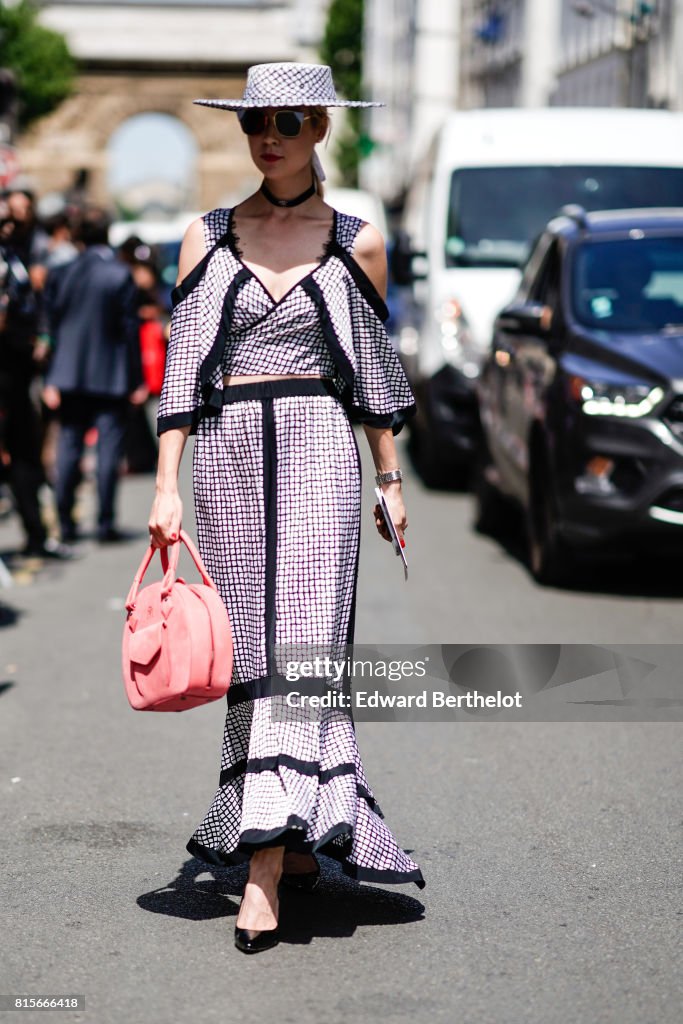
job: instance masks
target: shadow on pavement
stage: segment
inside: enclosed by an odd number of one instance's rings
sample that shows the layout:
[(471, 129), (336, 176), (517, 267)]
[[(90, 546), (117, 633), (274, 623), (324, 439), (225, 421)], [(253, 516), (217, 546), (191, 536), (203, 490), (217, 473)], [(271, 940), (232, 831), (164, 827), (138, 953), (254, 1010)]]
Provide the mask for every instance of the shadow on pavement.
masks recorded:
[(0, 628), (12, 626), (18, 622), (22, 613), (10, 606), (0, 602)]
[[(302, 893), (280, 887), (280, 921), (281, 943), (307, 944), (315, 937), (350, 937), (359, 926), (404, 924), (424, 919), (424, 905), (418, 900), (403, 893), (393, 892), (365, 883), (361, 885), (344, 875), (340, 867), (334, 860), (318, 854), (322, 869), (321, 881), (314, 893)], [(230, 868), (213, 867), (193, 858), (184, 863), (176, 879), (165, 886), (139, 896), (136, 902), (141, 909), (154, 913), (198, 921), (216, 918), (236, 916), (247, 876), (247, 865)], [(212, 879), (198, 882), (197, 877), (211, 873)]]

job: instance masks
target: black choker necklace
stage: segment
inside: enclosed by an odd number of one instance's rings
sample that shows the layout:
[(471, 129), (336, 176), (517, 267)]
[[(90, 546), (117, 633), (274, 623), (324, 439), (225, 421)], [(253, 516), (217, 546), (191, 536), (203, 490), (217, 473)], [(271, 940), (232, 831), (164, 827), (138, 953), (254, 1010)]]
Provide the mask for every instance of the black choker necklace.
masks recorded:
[(297, 206), (305, 201), (316, 193), (315, 183), (312, 183), (310, 187), (299, 195), (291, 199), (279, 199), (270, 191), (264, 181), (260, 187), (260, 191), (269, 202), (275, 206), (288, 208)]

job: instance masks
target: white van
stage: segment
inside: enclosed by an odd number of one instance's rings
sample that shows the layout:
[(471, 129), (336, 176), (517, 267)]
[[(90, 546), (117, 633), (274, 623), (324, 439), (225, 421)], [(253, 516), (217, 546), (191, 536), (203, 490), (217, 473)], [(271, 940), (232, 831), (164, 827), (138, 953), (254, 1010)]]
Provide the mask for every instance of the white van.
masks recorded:
[(581, 108), (519, 109), (473, 110), (453, 113), (438, 132), (407, 196), (403, 224), (413, 250), (427, 254), (426, 276), (413, 284), (415, 322), (403, 331), (402, 358), (418, 398), (418, 414), (412, 422), (412, 441), (417, 463), (427, 483), (448, 483), (457, 465), (466, 465), (474, 448), (478, 421), (473, 387), (489, 344), (494, 316), (512, 299), (520, 279), (520, 269), (536, 236), (563, 205), (578, 204), (587, 210), (661, 206), (683, 207), (683, 114), (666, 111)]

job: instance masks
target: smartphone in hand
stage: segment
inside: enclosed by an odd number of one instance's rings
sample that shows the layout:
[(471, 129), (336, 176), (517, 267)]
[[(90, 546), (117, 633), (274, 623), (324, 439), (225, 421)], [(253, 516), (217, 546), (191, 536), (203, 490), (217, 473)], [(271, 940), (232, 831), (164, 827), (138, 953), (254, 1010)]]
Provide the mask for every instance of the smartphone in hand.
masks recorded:
[(401, 540), (385, 499), (384, 494), (380, 487), (375, 487), (375, 492), (380, 510), (385, 522), (396, 555), (401, 557), (404, 570), (404, 579), (407, 580), (408, 576), (408, 569), (407, 562)]

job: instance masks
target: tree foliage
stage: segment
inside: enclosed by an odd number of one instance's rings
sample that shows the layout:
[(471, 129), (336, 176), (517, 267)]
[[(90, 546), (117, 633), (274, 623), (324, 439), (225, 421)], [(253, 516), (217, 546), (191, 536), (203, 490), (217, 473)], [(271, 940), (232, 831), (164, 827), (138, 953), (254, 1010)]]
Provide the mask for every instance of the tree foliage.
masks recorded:
[[(329, 6), (326, 27), (320, 51), (321, 60), (331, 67), (336, 87), (346, 100), (361, 100), (364, 0), (332, 0)], [(348, 108), (345, 128), (337, 140), (336, 156), (343, 182), (346, 186), (355, 187), (358, 182), (358, 166), (360, 158), (361, 111), (355, 108)]]
[(52, 111), (71, 93), (76, 72), (76, 65), (64, 38), (58, 33), (37, 24), (37, 6), (30, 0), (22, 0), (13, 7), (0, 6), (0, 66), (11, 70), (16, 77), (19, 101), (18, 112), (19, 125), (23, 128), (35, 119)]

